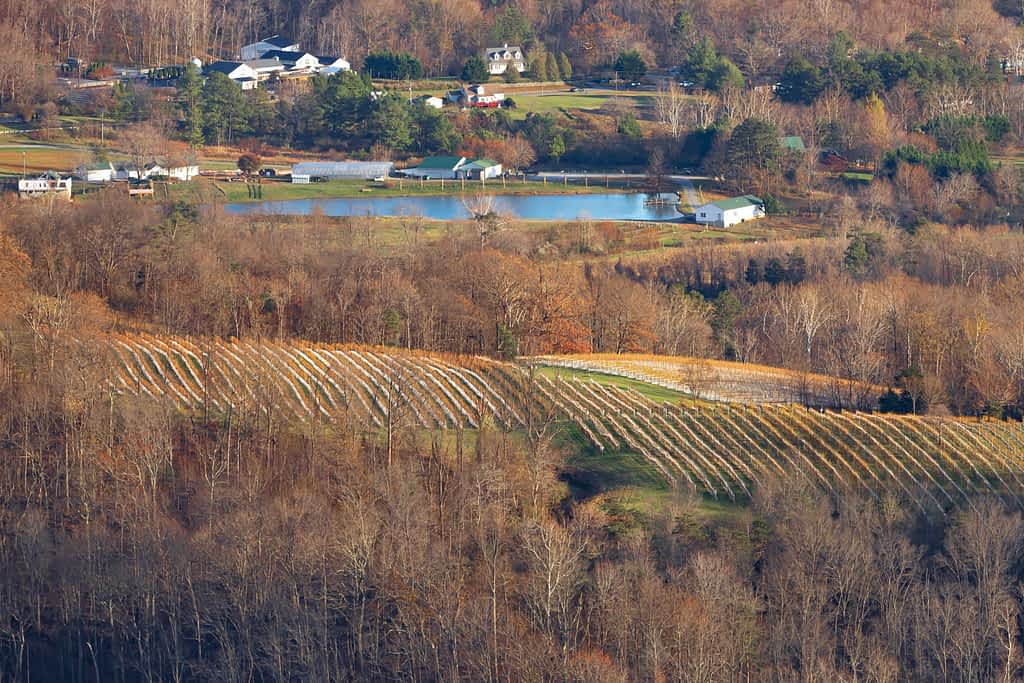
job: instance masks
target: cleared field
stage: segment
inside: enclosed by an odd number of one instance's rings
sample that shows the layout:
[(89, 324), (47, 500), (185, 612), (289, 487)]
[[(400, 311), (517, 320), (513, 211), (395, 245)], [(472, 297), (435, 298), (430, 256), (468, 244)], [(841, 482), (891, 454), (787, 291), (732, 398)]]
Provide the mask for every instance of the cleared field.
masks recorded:
[(629, 98), (634, 104), (640, 107), (645, 107), (653, 105), (653, 96), (632, 91), (619, 91), (599, 90), (574, 93), (542, 94), (522, 94), (508, 93), (517, 105), (515, 109), (509, 110), (514, 118), (524, 118), (527, 112), (540, 113), (556, 113), (564, 111), (581, 110), (596, 110), (601, 108), (613, 97)]
[(86, 156), (84, 150), (63, 146), (3, 143), (6, 136), (0, 138), (0, 173), (11, 175), (21, 175), (23, 168), (23, 160), (25, 170), (31, 174), (37, 174), (50, 170), (66, 173), (76, 166)]
[(568, 425), (562, 442), (576, 443), (590, 471), (627, 486), (689, 489), (693, 493), (744, 501), (765, 478), (798, 477), (832, 492), (861, 488), (873, 495), (890, 492), (922, 507), (945, 509), (979, 491), (1016, 499), (1024, 490), (1024, 429), (1018, 424), (812, 410), (788, 405), (705, 404), (653, 400), (620, 379), (557, 377), (480, 357), (451, 357), (386, 349), (308, 344), (202, 340), (146, 335), (120, 335), (109, 340), (120, 369), (114, 385), (124, 394), (169, 402), (183, 411), (205, 414), (241, 413), (293, 422), (342, 421), (379, 433), (401, 428), (476, 428), (486, 423), (510, 430), (531, 432), (543, 425)]

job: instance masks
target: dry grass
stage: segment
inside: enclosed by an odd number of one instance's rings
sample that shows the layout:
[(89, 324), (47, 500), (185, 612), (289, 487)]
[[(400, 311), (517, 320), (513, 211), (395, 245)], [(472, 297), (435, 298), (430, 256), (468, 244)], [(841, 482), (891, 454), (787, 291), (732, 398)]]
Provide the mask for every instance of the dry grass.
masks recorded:
[(635, 354), (588, 354), (582, 355), (533, 357), (525, 360), (539, 365), (565, 367), (627, 377), (711, 400), (758, 403), (802, 403), (812, 405), (835, 405), (851, 407), (876, 399), (884, 391), (884, 387), (866, 385), (831, 376), (800, 372), (769, 366), (685, 357)]

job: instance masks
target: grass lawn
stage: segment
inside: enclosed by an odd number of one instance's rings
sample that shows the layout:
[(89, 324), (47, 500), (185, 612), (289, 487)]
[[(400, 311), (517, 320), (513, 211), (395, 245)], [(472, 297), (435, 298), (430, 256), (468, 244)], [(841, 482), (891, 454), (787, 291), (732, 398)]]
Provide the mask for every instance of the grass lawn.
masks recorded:
[(602, 91), (591, 93), (586, 92), (578, 93), (562, 93), (550, 95), (510, 95), (516, 104), (516, 109), (509, 110), (513, 118), (524, 118), (528, 112), (541, 113), (555, 113), (567, 110), (594, 110), (599, 109), (612, 97), (629, 97), (639, 106), (648, 106), (653, 102), (653, 98), (648, 94), (638, 94), (626, 92), (617, 93), (608, 91)]
[(677, 403), (689, 400), (686, 395), (680, 392), (625, 377), (560, 367), (538, 366), (537, 373), (551, 378), (582, 379), (620, 387), (635, 390), (652, 400), (658, 402), (664, 402)]
[(642, 455), (627, 451), (598, 451), (575, 425), (566, 424), (555, 444), (571, 452), (566, 462), (565, 479), (573, 495), (579, 499), (595, 498), (600, 508), (610, 517), (609, 530), (619, 533), (627, 533), (670, 505), (696, 523), (705, 524), (728, 521), (750, 514), (745, 501), (695, 494), (687, 487), (673, 487), (655, 467)]

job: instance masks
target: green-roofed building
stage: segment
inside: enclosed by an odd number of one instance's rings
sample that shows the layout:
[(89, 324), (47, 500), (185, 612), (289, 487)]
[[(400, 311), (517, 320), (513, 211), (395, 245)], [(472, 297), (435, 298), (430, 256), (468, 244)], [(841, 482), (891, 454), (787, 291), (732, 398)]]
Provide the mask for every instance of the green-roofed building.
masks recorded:
[(488, 159), (476, 159), (459, 168), (459, 172), (465, 172), (466, 177), (474, 179), (488, 179), (500, 177), (502, 173), (502, 166), (499, 162)]
[(799, 136), (784, 136), (779, 138), (780, 146), (784, 152), (794, 152), (801, 153), (806, 152), (806, 147), (801, 137)]
[(759, 198), (752, 195), (745, 195), (708, 203), (696, 208), (696, 221), (701, 224), (705, 224), (725, 228), (749, 220), (765, 217), (764, 202)]
[(459, 172), (467, 163), (467, 158), (459, 156), (437, 156), (424, 158), (417, 167), (405, 169), (404, 174), (411, 177), (430, 179), (455, 179), (461, 177)]

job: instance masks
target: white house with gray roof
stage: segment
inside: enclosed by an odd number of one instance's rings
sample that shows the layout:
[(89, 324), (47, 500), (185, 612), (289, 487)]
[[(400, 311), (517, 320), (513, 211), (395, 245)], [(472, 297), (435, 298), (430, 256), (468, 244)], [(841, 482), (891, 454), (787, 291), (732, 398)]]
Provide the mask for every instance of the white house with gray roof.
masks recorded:
[(763, 201), (754, 195), (745, 195), (708, 203), (696, 208), (696, 223), (710, 225), (725, 228), (750, 220), (762, 218), (766, 215)]
[(511, 67), (521, 73), (525, 71), (527, 67), (523, 51), (520, 46), (510, 46), (506, 43), (501, 47), (488, 47), (485, 51), (485, 60), (488, 66), (489, 73), (493, 75), (500, 75), (506, 73)]

